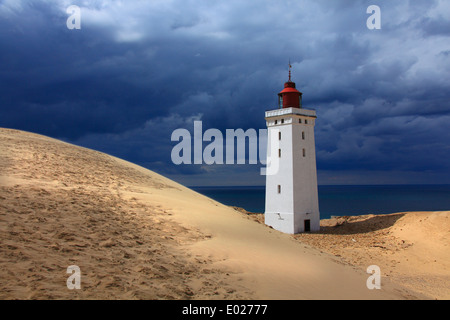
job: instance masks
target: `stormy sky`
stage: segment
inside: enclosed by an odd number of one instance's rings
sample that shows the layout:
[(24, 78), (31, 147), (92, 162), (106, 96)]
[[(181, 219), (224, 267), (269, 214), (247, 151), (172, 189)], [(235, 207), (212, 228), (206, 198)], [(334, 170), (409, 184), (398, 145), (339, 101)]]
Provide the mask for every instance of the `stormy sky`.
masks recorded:
[[(225, 134), (226, 129), (265, 129), (264, 112), (276, 108), (277, 94), (287, 79), (288, 61), (292, 64), (292, 78), (303, 95), (303, 107), (316, 110), (318, 116), (315, 131), (317, 163), (319, 184), (393, 184), (450, 183), (450, 2), (446, 0), (400, 0), (396, 1), (366, 0), (279, 1), (273, 0), (168, 0), (122, 1), (0, 0), (0, 126), (35, 132), (108, 153), (141, 165), (189, 186), (212, 185), (263, 185), (265, 180), (260, 174), (261, 165), (174, 165), (170, 153), (177, 142), (171, 141), (172, 132), (181, 127), (193, 132), (194, 120), (202, 120), (203, 131), (214, 127)], [(371, 15), (365, 11), (372, 4), (381, 8), (381, 29), (369, 30), (365, 22)], [(68, 29), (66, 22), (71, 15), (66, 10), (71, 4), (80, 7), (81, 29)]]

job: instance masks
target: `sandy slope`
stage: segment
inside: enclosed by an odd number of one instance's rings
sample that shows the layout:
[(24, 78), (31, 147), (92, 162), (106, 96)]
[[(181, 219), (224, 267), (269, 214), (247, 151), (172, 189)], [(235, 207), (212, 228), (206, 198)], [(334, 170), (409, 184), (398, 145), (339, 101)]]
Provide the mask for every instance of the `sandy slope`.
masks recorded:
[[(368, 215), (343, 217), (321, 220), (321, 231), (317, 233), (298, 234), (292, 237), (297, 240), (340, 258), (346, 263), (364, 270), (370, 265), (378, 265), (383, 276), (387, 277), (394, 283), (405, 286), (435, 299), (450, 299), (450, 211), (442, 212), (413, 212), (382, 215)], [(262, 224), (264, 220), (263, 214), (251, 214), (240, 208), (234, 208)]]
[[(386, 277), (382, 281), (382, 290), (367, 290), (366, 283), (368, 274), (347, 264), (340, 258), (313, 248), (293, 238), (256, 223), (233, 209), (216, 202), (150, 171), (119, 159), (42, 136), (9, 129), (0, 129), (0, 298), (39, 299), (261, 299), (388, 299), (425, 298), (421, 294), (391, 283)], [(81, 270), (81, 290), (68, 290), (66, 268), (70, 265), (78, 265)]]

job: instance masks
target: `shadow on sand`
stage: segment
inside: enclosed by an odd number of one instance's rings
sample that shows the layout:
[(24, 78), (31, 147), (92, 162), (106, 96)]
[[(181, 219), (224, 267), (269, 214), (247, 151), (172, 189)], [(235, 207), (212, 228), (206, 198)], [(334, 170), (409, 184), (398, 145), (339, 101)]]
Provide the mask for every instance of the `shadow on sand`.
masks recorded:
[(321, 226), (320, 231), (314, 234), (340, 234), (342, 235), (359, 234), (372, 232), (388, 228), (394, 225), (396, 222), (398, 220), (406, 214), (402, 213), (396, 213), (394, 214), (384, 215), (369, 217), (366, 219), (360, 216), (346, 216), (335, 218), (336, 224), (328, 226)]

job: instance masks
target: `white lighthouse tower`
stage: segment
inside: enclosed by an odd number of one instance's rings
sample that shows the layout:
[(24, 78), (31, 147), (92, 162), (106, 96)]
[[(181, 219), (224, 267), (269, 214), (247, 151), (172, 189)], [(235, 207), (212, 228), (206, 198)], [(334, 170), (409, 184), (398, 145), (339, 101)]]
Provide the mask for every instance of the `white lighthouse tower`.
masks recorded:
[(318, 194), (315, 149), (314, 129), (316, 117), (316, 111), (302, 108), (302, 93), (296, 89), (295, 83), (291, 81), (291, 73), (289, 64), (289, 80), (284, 84), (284, 88), (279, 94), (279, 109), (267, 111), (265, 117), (268, 129), (267, 169), (266, 178), (265, 223), (282, 232), (292, 234), (320, 230), (320, 216), (318, 204)]

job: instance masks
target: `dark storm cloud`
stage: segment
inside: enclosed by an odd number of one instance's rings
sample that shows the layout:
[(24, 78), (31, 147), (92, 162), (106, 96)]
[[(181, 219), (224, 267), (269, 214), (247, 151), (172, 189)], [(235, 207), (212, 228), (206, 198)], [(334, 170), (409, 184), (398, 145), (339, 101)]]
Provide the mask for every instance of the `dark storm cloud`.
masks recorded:
[[(304, 94), (304, 107), (316, 109), (318, 114), (316, 130), (318, 171), (369, 172), (442, 172), (442, 182), (450, 183), (448, 123), (450, 94), (447, 88), (450, 81), (449, 6), (445, 1), (328, 1), (90, 1), (0, 1), (0, 102), (1, 112), (0, 125), (42, 133), (113, 154), (179, 179), (189, 176), (204, 182), (214, 176), (218, 184), (239, 184), (242, 177), (260, 184), (259, 166), (243, 166), (176, 166), (171, 164), (170, 153), (175, 143), (170, 140), (171, 134), (178, 127), (192, 131), (194, 119), (203, 120), (203, 129), (265, 128), (264, 111), (275, 108), (277, 95), (287, 77), (287, 59), (293, 66), (293, 79)], [(367, 6), (378, 4), (382, 11), (382, 29), (370, 31), (366, 28)], [(67, 30), (65, 9), (73, 3), (81, 7), (81, 30)]]
[(441, 17), (438, 19), (434, 20), (427, 17), (421, 20), (420, 23), (422, 25), (422, 29), (425, 31), (426, 35), (444, 35), (449, 36), (450, 34), (450, 21), (445, 19)]

